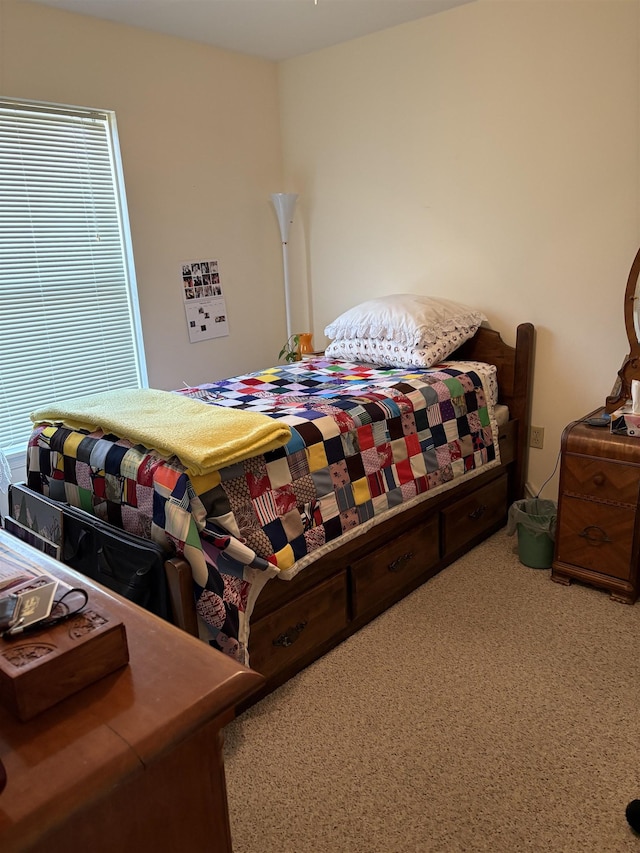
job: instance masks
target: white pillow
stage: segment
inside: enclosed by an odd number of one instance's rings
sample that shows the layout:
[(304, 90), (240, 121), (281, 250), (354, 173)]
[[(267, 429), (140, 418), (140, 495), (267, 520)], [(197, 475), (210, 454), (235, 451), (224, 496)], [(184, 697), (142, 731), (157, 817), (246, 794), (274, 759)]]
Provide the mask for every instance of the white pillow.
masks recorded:
[(387, 340), (410, 346), (420, 347), (433, 345), (444, 334), (460, 331), (471, 337), (486, 318), (482, 312), (461, 303), (452, 300), (412, 294), (394, 294), (369, 300), (347, 310), (325, 328), (325, 335), (332, 339), (365, 338)]
[(349, 360), (399, 367), (429, 367), (443, 360), (463, 343), (474, 335), (480, 325), (486, 318), (482, 312), (451, 300), (418, 295), (402, 294), (372, 299), (346, 311), (325, 328), (325, 335), (333, 339), (324, 352), (328, 356)]
[(421, 348), (408, 346), (392, 341), (368, 338), (346, 338), (333, 341), (325, 348), (325, 356), (352, 362), (362, 362), (375, 365), (394, 367), (417, 367), (428, 368), (443, 361), (469, 337), (456, 332), (443, 334), (434, 345)]

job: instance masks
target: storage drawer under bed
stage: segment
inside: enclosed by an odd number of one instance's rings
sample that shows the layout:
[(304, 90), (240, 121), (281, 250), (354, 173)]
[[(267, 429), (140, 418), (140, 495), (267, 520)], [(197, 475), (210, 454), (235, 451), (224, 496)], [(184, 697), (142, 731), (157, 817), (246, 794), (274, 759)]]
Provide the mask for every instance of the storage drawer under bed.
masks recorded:
[(353, 562), (351, 567), (353, 606), (353, 619), (358, 618), (371, 611), (380, 610), (382, 604), (395, 597), (399, 597), (400, 593), (437, 564), (439, 557), (438, 513), (434, 512), (431, 517), (376, 551)]
[(326, 645), (346, 627), (348, 619), (347, 602), (347, 571), (342, 571), (251, 625), (249, 644), (250, 667), (267, 678), (279, 673), (301, 658)]
[(504, 522), (508, 509), (508, 478), (506, 473), (443, 510), (442, 515), (442, 556), (447, 557), (458, 551), (462, 552), (473, 540)]

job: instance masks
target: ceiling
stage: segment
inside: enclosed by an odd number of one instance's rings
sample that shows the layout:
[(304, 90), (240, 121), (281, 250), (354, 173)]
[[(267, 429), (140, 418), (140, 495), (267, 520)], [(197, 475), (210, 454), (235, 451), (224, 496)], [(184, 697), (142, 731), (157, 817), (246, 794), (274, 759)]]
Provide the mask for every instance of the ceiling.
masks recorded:
[(440, 12), (474, 0), (37, 0), (45, 5), (212, 45), (216, 47), (275, 61), (285, 60)]

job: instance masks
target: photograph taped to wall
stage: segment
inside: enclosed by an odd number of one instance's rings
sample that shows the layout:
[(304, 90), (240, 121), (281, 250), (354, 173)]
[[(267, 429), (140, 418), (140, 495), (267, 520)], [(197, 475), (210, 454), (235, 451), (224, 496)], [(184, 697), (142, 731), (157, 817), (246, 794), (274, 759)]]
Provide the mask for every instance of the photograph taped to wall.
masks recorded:
[(223, 292), (218, 260), (199, 260), (195, 261), (183, 262), (181, 266), (181, 283), (190, 343), (217, 337), (229, 335), (226, 306)]

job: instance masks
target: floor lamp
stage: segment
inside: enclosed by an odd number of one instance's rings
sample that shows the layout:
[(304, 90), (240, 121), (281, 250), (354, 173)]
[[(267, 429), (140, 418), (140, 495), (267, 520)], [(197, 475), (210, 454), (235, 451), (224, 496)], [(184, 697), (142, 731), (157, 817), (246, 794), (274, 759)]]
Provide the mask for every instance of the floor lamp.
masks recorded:
[(270, 195), (277, 214), (280, 229), (282, 244), (286, 318), (287, 340), (291, 339), (292, 329), (290, 311), (290, 297), (288, 263), (288, 241), (290, 225), (292, 221), (298, 194), (288, 193), (275, 193)]

